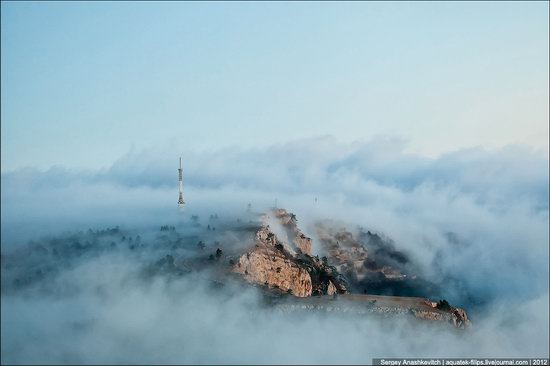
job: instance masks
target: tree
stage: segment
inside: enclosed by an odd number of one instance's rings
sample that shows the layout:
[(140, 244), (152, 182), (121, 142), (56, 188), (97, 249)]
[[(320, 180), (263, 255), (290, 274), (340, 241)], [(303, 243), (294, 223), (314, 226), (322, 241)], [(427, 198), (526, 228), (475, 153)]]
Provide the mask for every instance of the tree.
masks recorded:
[(438, 309), (445, 310), (450, 310), (451, 308), (450, 304), (444, 299), (440, 300), (439, 300), (436, 306)]

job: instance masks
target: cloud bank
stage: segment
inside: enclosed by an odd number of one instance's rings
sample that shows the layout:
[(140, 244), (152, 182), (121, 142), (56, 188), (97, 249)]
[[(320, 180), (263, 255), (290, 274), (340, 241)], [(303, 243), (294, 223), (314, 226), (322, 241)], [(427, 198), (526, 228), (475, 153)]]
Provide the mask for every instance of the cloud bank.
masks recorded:
[(138, 263), (124, 256), (103, 255), (60, 272), (52, 281), (52, 288), (78, 288), (72, 295), (45, 295), (35, 288), (23, 294), (2, 294), (2, 362), (198, 363), (369, 363), (372, 356), (455, 357), (548, 357), (548, 268), (549, 178), (548, 157), (521, 145), (490, 151), (479, 149), (460, 150), (434, 159), (408, 154), (403, 141), (386, 139), (344, 144), (328, 137), (247, 150), (232, 148), (213, 151), (179, 151), (174, 145), (130, 152), (102, 171), (73, 171), (56, 166), (46, 171), (27, 169), (2, 173), (2, 253), (13, 251), (32, 240), (74, 230), (118, 225), (137, 232), (181, 222), (182, 217), (177, 211), (177, 156), (183, 156), (187, 218), (196, 214), (202, 221), (214, 212), (229, 220), (244, 213), (249, 202), (256, 213), (276, 204), (296, 213), (301, 227), (315, 239), (313, 224), (320, 219), (340, 220), (351, 228), (357, 225), (390, 238), (420, 266), (422, 275), (441, 286), (444, 296), (457, 306), (465, 306), (474, 322), (474, 331), (464, 335), (404, 322), (308, 315), (300, 317), (262, 312), (255, 290), (230, 292), (222, 296), (189, 279), (143, 285), (132, 276)]

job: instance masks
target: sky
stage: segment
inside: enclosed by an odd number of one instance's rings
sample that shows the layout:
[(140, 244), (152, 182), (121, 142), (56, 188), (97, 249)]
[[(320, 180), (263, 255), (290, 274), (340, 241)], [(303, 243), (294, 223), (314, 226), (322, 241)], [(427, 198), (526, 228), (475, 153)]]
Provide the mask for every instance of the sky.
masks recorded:
[(384, 136), (403, 140), (408, 151), (431, 158), (458, 149), (477, 147), (496, 149), (509, 144), (524, 144), (548, 157), (549, 2), (221, 2), (1, 2), (1, 172), (30, 167), (45, 169), (55, 166), (83, 169), (106, 168), (129, 151), (171, 144), (181, 150), (210, 151), (226, 147), (258, 148), (295, 140), (331, 136), (344, 143), (369, 140)]

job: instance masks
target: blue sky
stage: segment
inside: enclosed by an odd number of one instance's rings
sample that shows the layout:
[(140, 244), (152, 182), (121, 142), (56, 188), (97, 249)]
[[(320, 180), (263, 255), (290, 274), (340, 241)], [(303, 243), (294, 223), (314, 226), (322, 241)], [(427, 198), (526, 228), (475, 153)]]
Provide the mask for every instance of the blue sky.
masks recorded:
[(519, 142), (548, 153), (548, 2), (456, 2), (266, 3), (238, 2), (156, 3), (58, 2), (54, 3), (2, 2), (1, 132), (2, 172), (32, 165), (43, 169), (55, 165), (83, 168), (98, 168), (108, 166), (133, 146), (137, 148), (172, 144), (185, 149), (212, 150), (226, 146), (254, 147), (329, 134), (344, 142), (370, 139), (381, 135), (404, 138), (410, 151), (429, 156), (472, 146), (492, 148)]

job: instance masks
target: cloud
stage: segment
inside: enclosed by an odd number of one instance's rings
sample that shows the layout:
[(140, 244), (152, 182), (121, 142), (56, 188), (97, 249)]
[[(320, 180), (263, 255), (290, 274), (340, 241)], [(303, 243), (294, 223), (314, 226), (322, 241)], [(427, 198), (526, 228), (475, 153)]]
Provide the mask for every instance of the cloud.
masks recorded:
[(539, 297), (512, 309), (505, 307), (491, 309), (493, 314), (478, 322), (469, 333), (461, 333), (451, 328), (414, 323), (399, 318), (391, 319), (320, 313), (286, 313), (264, 309), (254, 289), (209, 289), (202, 278), (188, 277), (170, 283), (159, 277), (151, 282), (136, 281), (135, 264), (127, 259), (110, 257), (96, 259), (65, 273), (55, 281), (58, 288), (74, 287), (80, 290), (72, 296), (60, 298), (36, 292), (2, 298), (2, 363), (124, 363), (231, 364), (280, 363), (369, 364), (372, 357), (493, 357), (544, 356), (547, 352), (548, 334), (539, 322), (549, 316), (538, 317), (539, 308), (548, 307), (548, 297)]
[[(249, 202), (256, 213), (276, 204), (295, 213), (304, 232), (315, 239), (314, 223), (325, 218), (343, 222), (353, 231), (357, 225), (391, 238), (398, 249), (407, 253), (425, 277), (441, 286), (442, 296), (467, 309), (476, 325), (467, 337), (429, 328), (425, 337), (418, 337), (418, 325), (353, 318), (343, 319), (324, 316), (284, 317), (259, 311), (251, 318), (245, 309), (257, 309), (257, 295), (251, 289), (225, 303), (205, 288), (186, 281), (143, 286), (134, 281), (124, 282), (121, 277), (132, 278), (134, 261), (106, 256), (59, 276), (83, 291), (79, 295), (49, 298), (36, 294), (2, 296), (2, 360), (67, 362), (248, 363), (368, 363), (373, 355), (386, 356), (548, 356), (549, 167), (545, 154), (519, 145), (489, 151), (481, 149), (460, 150), (432, 159), (408, 153), (402, 140), (383, 139), (345, 144), (326, 137), (252, 149), (233, 148), (209, 151), (179, 151), (173, 146), (130, 151), (107, 169), (96, 171), (75, 171), (57, 167), (44, 171), (28, 169), (2, 173), (2, 253), (16, 249), (28, 240), (65, 231), (119, 225), (139, 233), (161, 225), (182, 223), (177, 210), (177, 157), (183, 156), (187, 207), (184, 219), (196, 213), (202, 222), (214, 211), (228, 222), (242, 216)], [(113, 282), (99, 284), (95, 274), (112, 272)], [(32, 315), (37, 307), (52, 315), (45, 318)], [(94, 289), (102, 285), (108, 295), (99, 297)], [(537, 333), (536, 341), (528, 341), (530, 332)], [(94, 345), (103, 352), (93, 352)]]

